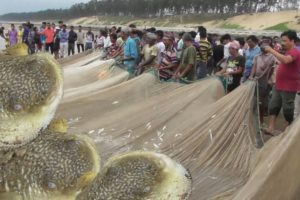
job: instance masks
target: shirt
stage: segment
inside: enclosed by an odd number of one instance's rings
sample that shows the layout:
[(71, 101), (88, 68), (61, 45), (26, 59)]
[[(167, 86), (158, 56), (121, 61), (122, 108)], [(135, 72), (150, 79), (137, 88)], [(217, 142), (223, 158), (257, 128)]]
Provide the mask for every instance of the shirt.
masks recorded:
[(145, 45), (142, 51), (142, 53), (144, 56), (144, 61), (146, 61), (150, 59), (151, 59), (152, 55), (153, 56), (156, 58), (148, 65), (144, 67), (147, 69), (147, 67), (153, 67), (157, 62), (157, 58), (159, 53), (159, 49), (158, 49), (157, 45), (152, 45), (151, 48), (149, 44), (148, 44), (146, 45)]
[(157, 46), (159, 50), (157, 61), (157, 63), (158, 65), (161, 61), (161, 53), (165, 51), (165, 44), (161, 41), (162, 42), (158, 42), (157, 45)]
[(197, 54), (196, 50), (194, 46), (188, 46), (190, 47), (185, 48), (182, 54), (180, 65), (180, 72), (181, 72), (189, 65), (193, 65), (193, 66), (189, 72), (182, 78), (186, 78), (190, 81), (191, 81), (195, 80), (196, 76), (196, 72), (195, 68), (196, 62), (196, 54)]
[(293, 57), (294, 61), (288, 64), (281, 63), (278, 68), (276, 75), (276, 81), (275, 86), (277, 90), (281, 91), (292, 92), (296, 92), (300, 91), (300, 79), (299, 75), (300, 65), (300, 54), (296, 47), (286, 52), (286, 55), (289, 55)]
[(65, 30), (66, 31), (61, 30), (59, 33), (60, 43), (67, 43), (68, 41), (69, 36), (69, 32)]
[(208, 62), (208, 58), (211, 56), (212, 56), (213, 51), (212, 49), (212, 45), (206, 40), (200, 40), (200, 61), (205, 62), (203, 63), (207, 63)]
[(75, 43), (75, 42), (77, 39), (77, 33), (73, 31), (70, 31), (69, 33), (68, 42), (71, 43)]
[(254, 63), (256, 66), (256, 72), (255, 77), (257, 77), (261, 86), (267, 87), (269, 79), (270, 79), (272, 75), (277, 61), (275, 57), (272, 54), (268, 53), (262, 53), (260, 54), (254, 58)]
[[(245, 57), (239, 55), (236, 57), (231, 57), (233, 56), (228, 57), (227, 61), (226, 72), (234, 72), (238, 70), (239, 68), (243, 68), (244, 70), (245, 64)], [(239, 86), (241, 81), (241, 79), (243, 75), (243, 69), (242, 72), (238, 74), (233, 74), (228, 77), (227, 84), (228, 84), (227, 91), (229, 92), (233, 90)]]
[(6, 40), (2, 37), (0, 35), (0, 51), (7, 49), (6, 48)]
[(78, 32), (77, 35), (77, 44), (84, 44), (84, 40), (85, 36), (84, 38), (84, 33), (82, 32)]
[(51, 28), (46, 28), (43, 33), (44, 36), (45, 34), (46, 40), (46, 44), (50, 44), (50, 43), (54, 42), (55, 31)]
[(261, 52), (261, 50), (259, 46), (257, 46), (252, 49), (250, 49), (250, 48), (245, 51), (246, 64), (245, 65), (245, 71), (244, 73), (246, 77), (249, 76), (250, 76), (252, 70), (254, 57), (260, 54)]
[[(175, 48), (171, 48), (170, 50), (167, 49), (162, 53), (161, 58), (162, 56), (162, 60), (159, 66), (159, 74), (160, 78), (167, 79), (171, 79), (174, 74), (175, 71), (178, 64), (177, 53)], [(167, 67), (171, 65), (174, 65), (174, 67), (166, 69), (163, 68)]]
[(11, 30), (11, 32), (10, 30), (8, 34), (9, 36), (10, 45), (12, 46), (16, 44), (17, 44), (18, 36), (18, 31), (16, 30)]
[(136, 43), (133, 39), (129, 37), (126, 41), (124, 45), (124, 58), (126, 58), (130, 57), (134, 58), (134, 60), (126, 61), (124, 61), (124, 64), (128, 66), (134, 66), (137, 60), (138, 56), (137, 48)]
[(86, 35), (86, 43), (93, 43), (94, 39), (94, 34), (91, 32), (87, 32)]

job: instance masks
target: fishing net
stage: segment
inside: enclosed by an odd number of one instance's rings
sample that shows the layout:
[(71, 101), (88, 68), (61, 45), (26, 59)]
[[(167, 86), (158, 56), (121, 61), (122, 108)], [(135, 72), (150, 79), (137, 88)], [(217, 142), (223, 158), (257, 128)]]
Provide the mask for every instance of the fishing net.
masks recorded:
[[(134, 150), (149, 150), (163, 153), (180, 162), (191, 172), (193, 179), (193, 200), (212, 199), (267, 199), (297, 199), (296, 194), (299, 193), (300, 178), (297, 172), (300, 166), (297, 156), (297, 150), (299, 146), (299, 121), (294, 123), (292, 127), (279, 137), (272, 139), (263, 145), (259, 131), (259, 126), (257, 110), (257, 100), (254, 95), (256, 88), (256, 82), (247, 82), (225, 97), (222, 83), (216, 78), (210, 78), (188, 85), (176, 83), (160, 83), (152, 73), (144, 74), (138, 77), (114, 86), (100, 90), (96, 89), (91, 92), (84, 87), (94, 88), (92, 85), (94, 73), (86, 72), (80, 79), (79, 74), (84, 74), (84, 70), (89, 71), (89, 67), (82, 67), (82, 71), (76, 76), (65, 76), (66, 82), (66, 94), (69, 88), (77, 88), (73, 95), (66, 96), (57, 113), (57, 117), (67, 119), (70, 126), (70, 132), (86, 133), (94, 139), (103, 162), (113, 155)], [(82, 89), (77, 87), (82, 78)]]

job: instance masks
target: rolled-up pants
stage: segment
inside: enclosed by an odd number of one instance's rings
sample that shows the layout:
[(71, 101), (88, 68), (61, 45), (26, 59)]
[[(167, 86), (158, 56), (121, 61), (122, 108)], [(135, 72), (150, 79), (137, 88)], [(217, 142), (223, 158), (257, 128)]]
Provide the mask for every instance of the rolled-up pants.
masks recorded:
[(275, 88), (275, 86), (273, 86), (272, 93), (272, 97), (269, 104), (269, 115), (278, 116), (281, 110), (281, 108), (283, 109), (283, 113), (286, 121), (290, 124), (293, 122), (294, 118), (295, 102), (296, 92), (292, 92), (280, 91)]

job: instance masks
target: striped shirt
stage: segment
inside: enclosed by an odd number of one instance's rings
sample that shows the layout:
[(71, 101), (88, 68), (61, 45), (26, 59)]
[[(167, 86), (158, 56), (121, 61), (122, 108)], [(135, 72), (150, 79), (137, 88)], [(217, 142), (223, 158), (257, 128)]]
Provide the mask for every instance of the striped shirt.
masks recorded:
[(202, 40), (202, 38), (199, 43), (200, 43), (200, 61), (205, 62), (203, 63), (207, 63), (208, 62), (208, 58), (213, 55), (213, 52), (211, 43), (206, 40)]
[[(179, 62), (178, 62), (177, 58), (177, 54), (176, 49), (172, 47), (171, 50), (167, 49), (161, 53), (161, 59), (162, 59), (159, 66), (159, 75), (161, 79), (163, 79), (167, 80), (171, 78), (174, 74), (176, 70), (176, 68)], [(166, 69), (165, 68), (169, 66), (172, 65), (173, 67)]]

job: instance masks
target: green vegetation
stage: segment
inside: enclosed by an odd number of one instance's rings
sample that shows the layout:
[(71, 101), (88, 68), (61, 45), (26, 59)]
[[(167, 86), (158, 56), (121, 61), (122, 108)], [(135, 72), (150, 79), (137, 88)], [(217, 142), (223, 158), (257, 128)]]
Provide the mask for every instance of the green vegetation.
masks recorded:
[(220, 28), (227, 29), (236, 29), (240, 30), (245, 29), (243, 27), (237, 24), (225, 23), (224, 24), (220, 26)]
[(288, 23), (289, 22), (283, 22), (285, 23), (281, 23), (271, 27), (266, 28), (265, 30), (272, 30), (281, 31), (285, 31), (289, 30)]

